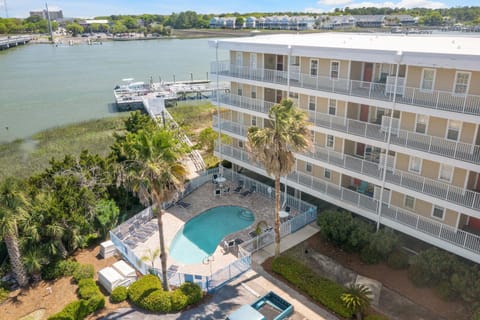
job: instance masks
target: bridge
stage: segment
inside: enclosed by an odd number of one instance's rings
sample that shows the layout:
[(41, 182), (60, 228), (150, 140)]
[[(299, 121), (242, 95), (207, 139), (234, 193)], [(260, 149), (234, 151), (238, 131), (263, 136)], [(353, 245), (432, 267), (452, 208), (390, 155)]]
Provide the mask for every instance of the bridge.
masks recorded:
[(0, 50), (9, 49), (7, 48), (15, 47), (19, 45), (23, 45), (27, 43), (32, 40), (32, 36), (9, 36), (11, 37), (6, 37), (0, 38)]

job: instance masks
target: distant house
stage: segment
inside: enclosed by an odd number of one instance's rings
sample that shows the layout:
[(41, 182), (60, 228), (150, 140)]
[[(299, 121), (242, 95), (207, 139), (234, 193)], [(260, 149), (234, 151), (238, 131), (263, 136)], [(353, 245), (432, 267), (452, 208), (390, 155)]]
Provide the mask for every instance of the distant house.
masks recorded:
[(355, 20), (352, 15), (348, 15), (344, 16), (322, 16), (317, 18), (317, 27), (320, 29), (328, 29), (332, 30), (341, 29), (351, 28), (355, 27)]
[(86, 28), (92, 25), (93, 24), (102, 24), (107, 25), (109, 24), (109, 20), (105, 19), (100, 19), (96, 20), (92, 19), (86, 19), (78, 22), (82, 27)]
[(253, 17), (247, 17), (246, 20), (245, 24), (246, 28), (250, 28), (253, 29), (257, 27), (256, 21), (257, 23), (257, 18)]
[(235, 29), (236, 27), (236, 18), (234, 17), (228, 17), (223, 19), (225, 19), (225, 28), (230, 29)]
[[(385, 17), (386, 24), (391, 25), (395, 25), (408, 26), (417, 24), (417, 19), (409, 15), (391, 15)], [(396, 23), (398, 24), (389, 24), (392, 22)]]
[(49, 14), (51, 20), (58, 21), (62, 21), (64, 17), (63, 15), (63, 11), (60, 9), (49, 9), (48, 12), (48, 16), (47, 13), (47, 9), (42, 9), (44, 10), (38, 10), (30, 11), (29, 13), (30, 17), (35, 17), (35, 16), (39, 17), (43, 19), (47, 19)]
[(355, 15), (354, 18), (355, 18), (356, 26), (360, 27), (379, 28), (383, 26), (384, 26), (385, 16), (383, 15)]

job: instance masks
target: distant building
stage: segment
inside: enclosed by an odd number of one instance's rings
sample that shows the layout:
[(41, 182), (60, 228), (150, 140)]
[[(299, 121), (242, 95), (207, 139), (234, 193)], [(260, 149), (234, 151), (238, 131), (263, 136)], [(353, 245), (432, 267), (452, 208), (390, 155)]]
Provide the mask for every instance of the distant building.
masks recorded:
[(409, 15), (390, 15), (385, 17), (385, 25), (392, 26), (409, 26), (417, 24), (417, 19)]
[(385, 16), (383, 15), (355, 15), (354, 18), (355, 18), (356, 26), (360, 27), (379, 28), (383, 26), (384, 26)]
[(246, 18), (246, 28), (248, 28), (253, 29), (257, 27), (257, 18), (253, 17), (250, 17)]
[[(51, 20), (59, 21), (63, 20), (64, 16), (63, 15), (63, 11), (60, 9), (50, 9), (52, 10), (48, 10), (48, 14), (49, 14)], [(41, 10), (37, 10), (31, 11), (29, 13), (30, 17), (39, 17), (43, 19), (47, 19), (48, 15), (47, 16), (47, 10), (45, 9)]]
[(92, 19), (87, 19), (77, 22), (83, 27), (87, 27), (93, 24), (109, 24), (109, 20), (105, 19), (100, 19), (96, 20)]
[(328, 29), (332, 30), (341, 29), (349, 29), (355, 27), (355, 19), (354, 17), (350, 15), (345, 15), (347, 16), (321, 16), (317, 18), (317, 28), (322, 29)]
[[(290, 17), (285, 15), (283, 16), (272, 16), (256, 18), (254, 17), (247, 17), (243, 27), (251, 29), (262, 29), (297, 30), (309, 30), (314, 28), (315, 21), (315, 17), (309, 16), (296, 16)], [(210, 20), (209, 27), (212, 28), (220, 28), (233, 29), (237, 28), (235, 17), (226, 17), (222, 18), (218, 17), (214, 17)]]

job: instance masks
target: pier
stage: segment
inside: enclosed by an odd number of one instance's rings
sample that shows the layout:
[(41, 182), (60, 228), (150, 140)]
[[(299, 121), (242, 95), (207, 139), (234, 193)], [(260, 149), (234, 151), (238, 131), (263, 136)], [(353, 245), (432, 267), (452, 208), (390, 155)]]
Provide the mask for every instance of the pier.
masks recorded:
[(32, 36), (12, 36), (10, 37), (6, 37), (0, 38), (0, 50), (4, 50), (13, 47), (26, 44), (32, 40)]
[[(220, 84), (212, 83), (208, 80), (196, 80), (186, 81), (162, 82), (156, 83), (133, 82), (133, 79), (123, 79), (126, 84), (117, 86), (114, 90), (115, 101), (119, 110), (144, 109), (156, 122), (160, 126), (168, 125), (169, 127), (181, 130), (179, 126), (175, 121), (168, 111), (167, 104), (171, 104), (177, 101), (210, 99), (217, 91), (224, 93), (230, 89), (228, 83)], [(197, 172), (205, 170), (206, 166), (199, 152), (192, 149), (189, 159)], [(186, 134), (182, 133), (181, 140), (193, 148), (193, 144), (189, 139)]]

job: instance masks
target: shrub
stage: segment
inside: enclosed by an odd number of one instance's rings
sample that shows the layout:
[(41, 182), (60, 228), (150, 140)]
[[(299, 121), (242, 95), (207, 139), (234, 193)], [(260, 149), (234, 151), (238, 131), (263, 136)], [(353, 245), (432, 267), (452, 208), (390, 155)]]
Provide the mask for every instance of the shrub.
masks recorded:
[(376, 264), (380, 262), (381, 262), (382, 259), (379, 253), (374, 249), (371, 246), (367, 246), (363, 248), (360, 255), (361, 260), (367, 264)]
[(63, 310), (49, 317), (48, 320), (77, 320), (84, 319), (88, 314), (88, 312), (85, 300), (77, 300), (66, 305)]
[(183, 291), (178, 288), (172, 292), (171, 293), (171, 310), (174, 311), (179, 311), (185, 308), (188, 304), (188, 298), (186, 294)]
[(348, 318), (352, 317), (352, 312), (346, 308), (341, 301), (340, 297), (344, 293), (345, 289), (341, 286), (331, 281), (318, 276), (307, 267), (293, 259), (288, 257), (281, 256), (273, 260), (272, 266), (272, 270), (283, 277), (292, 284), (301, 290), (307, 293), (311, 298), (320, 303), (332, 311), (343, 317)]
[(80, 280), (85, 279), (93, 278), (94, 276), (94, 269), (93, 265), (89, 264), (87, 265), (81, 265), (74, 271), (73, 276), (74, 280), (78, 283)]
[(186, 295), (188, 300), (187, 305), (191, 305), (196, 303), (202, 299), (202, 292), (200, 287), (196, 284), (190, 282), (186, 282), (181, 285), (179, 289)]
[(93, 296), (101, 294), (100, 290), (95, 282), (92, 278), (88, 279), (83, 279), (79, 281), (78, 286), (78, 292), (77, 290), (78, 295), (81, 299), (85, 299), (87, 300)]
[(117, 303), (122, 302), (126, 300), (128, 295), (128, 291), (126, 287), (124, 286), (121, 286), (114, 288), (110, 296), (110, 301), (113, 303)]
[(472, 313), (471, 320), (480, 320), (480, 308), (476, 310)]
[(354, 218), (352, 222), (351, 228), (351, 233), (349, 238), (344, 246), (345, 249), (352, 252), (355, 251), (359, 251), (370, 243), (374, 229), (372, 225), (363, 221), (359, 219)]
[(160, 279), (154, 275), (145, 275), (135, 282), (129, 286), (128, 291), (128, 296), (132, 303), (136, 304), (140, 303), (141, 298), (156, 290), (161, 290), (162, 288)]
[(54, 280), (64, 276), (72, 276), (74, 272), (78, 269), (80, 265), (78, 262), (71, 260), (59, 260), (51, 263), (42, 269), (42, 279), (47, 280)]
[(328, 240), (339, 246), (343, 246), (347, 243), (353, 228), (353, 218), (351, 214), (345, 211), (327, 210), (318, 215), (317, 224), (319, 225), (321, 234)]
[(409, 262), (409, 258), (408, 254), (403, 251), (404, 250), (397, 249), (390, 254), (387, 260), (387, 265), (392, 268), (395, 269), (404, 269), (408, 268)]
[(0, 287), (0, 304), (4, 302), (8, 297), (9, 295), (9, 291), (6, 289), (2, 287)]
[(92, 313), (101, 309), (105, 306), (105, 298), (102, 293), (90, 297), (87, 301), (87, 308), (88, 314)]
[(443, 300), (450, 301), (454, 300), (456, 298), (457, 294), (454, 289), (450, 284), (449, 282), (443, 281), (435, 287), (435, 291), (439, 297), (441, 297)]
[(162, 290), (158, 289), (145, 296), (141, 301), (140, 307), (149, 311), (158, 312), (162, 312), (166, 313), (171, 311), (171, 302), (170, 293)]
[(370, 240), (369, 246), (379, 255), (380, 259), (383, 260), (387, 259), (390, 253), (394, 251), (399, 245), (399, 240), (398, 236), (394, 233), (392, 229), (384, 228), (373, 234)]
[(414, 284), (420, 286), (435, 286), (443, 281), (448, 281), (455, 270), (460, 266), (457, 258), (451, 254), (436, 248), (431, 248), (420, 253), (419, 255), (412, 257), (409, 272), (409, 276)]

